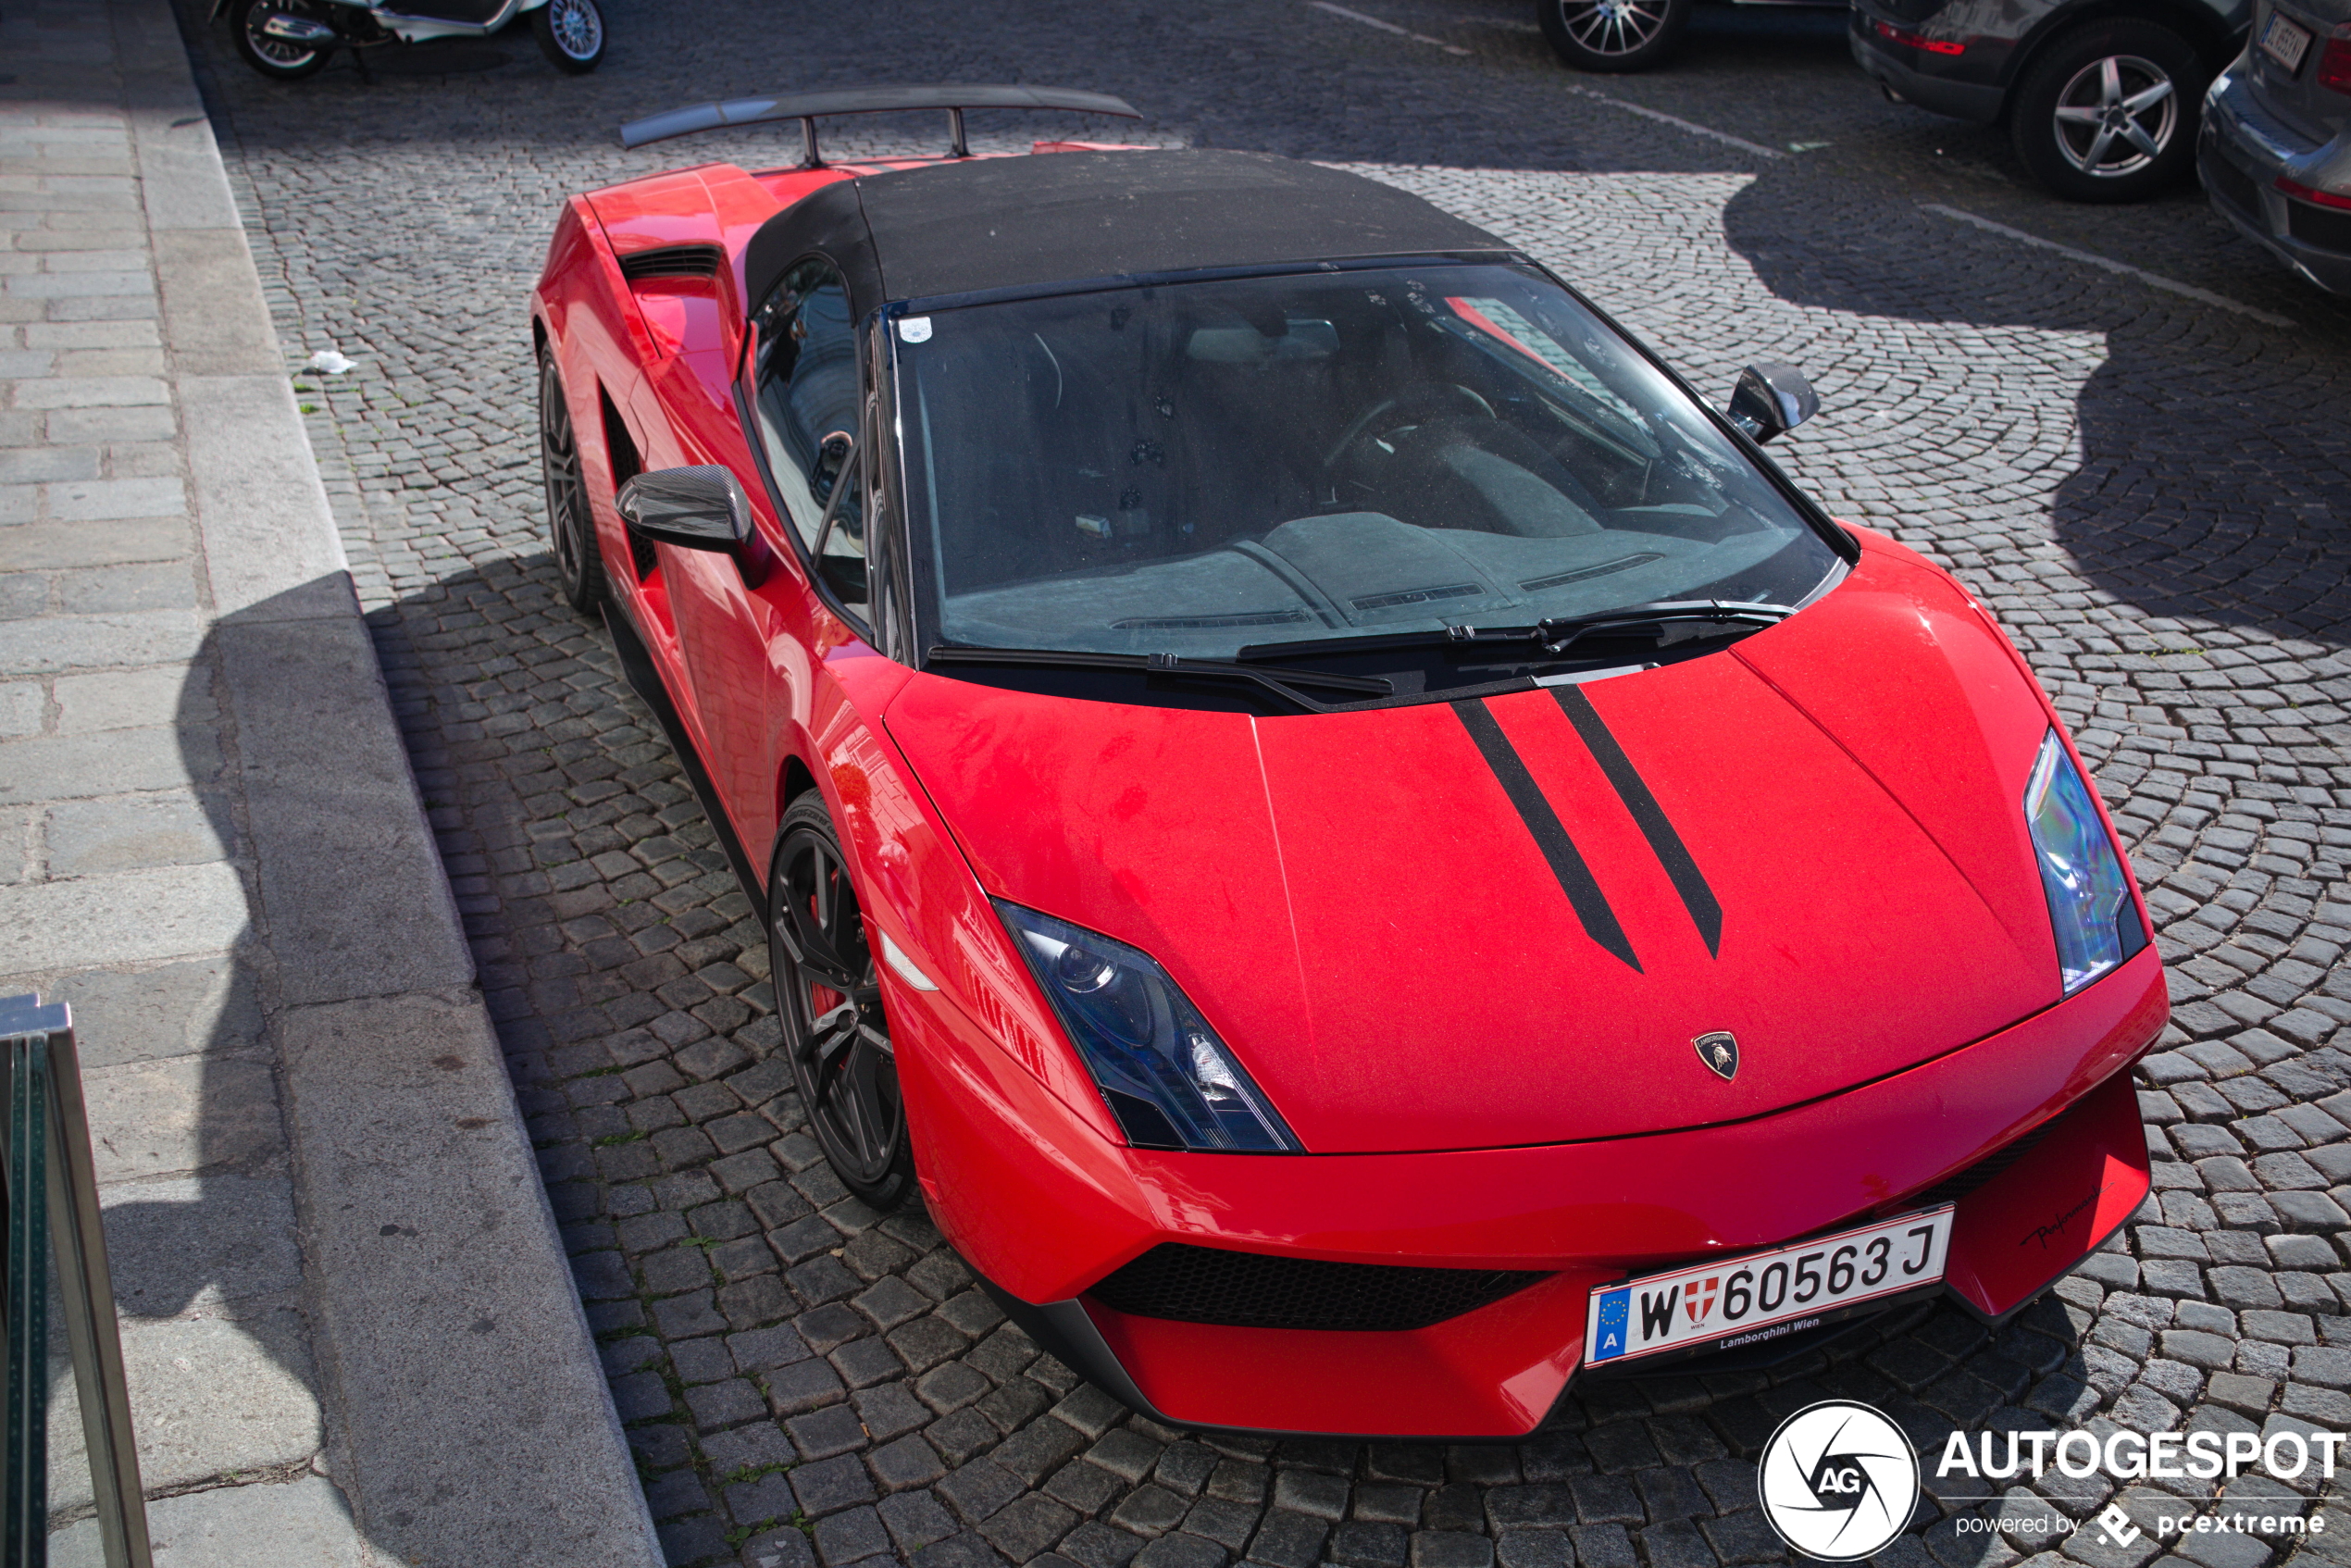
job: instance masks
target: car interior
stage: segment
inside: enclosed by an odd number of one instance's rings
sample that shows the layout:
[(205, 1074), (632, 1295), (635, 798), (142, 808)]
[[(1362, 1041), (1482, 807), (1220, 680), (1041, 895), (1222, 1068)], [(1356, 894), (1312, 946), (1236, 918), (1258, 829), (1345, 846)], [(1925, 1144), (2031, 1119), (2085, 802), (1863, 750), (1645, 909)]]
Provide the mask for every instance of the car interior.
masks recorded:
[(1626, 604), (1695, 595), (1793, 603), (1832, 569), (1832, 553), (1749, 459), (1669, 381), (1547, 279), (1512, 267), (1467, 266), (1182, 283), (980, 305), (899, 323), (897, 352), (914, 552), (927, 572), (947, 641), (976, 645), (1200, 653), (1265, 640), (1579, 615)]

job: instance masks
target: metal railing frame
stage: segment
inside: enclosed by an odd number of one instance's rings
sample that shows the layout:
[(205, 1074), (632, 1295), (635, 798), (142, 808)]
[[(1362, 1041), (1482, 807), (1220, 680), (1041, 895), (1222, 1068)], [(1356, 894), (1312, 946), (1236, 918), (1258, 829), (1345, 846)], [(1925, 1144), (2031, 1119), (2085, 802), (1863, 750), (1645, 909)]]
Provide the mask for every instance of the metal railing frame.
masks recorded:
[(6, 1308), (5, 1474), (0, 1474), (0, 1541), (6, 1568), (45, 1568), (47, 1559), (48, 1264), (52, 1250), (81, 1411), (95, 1511), (106, 1568), (153, 1568), (138, 1463), (77, 1050), (69, 1010), (31, 995), (0, 999), (0, 1170), (5, 1172), (5, 1242), (0, 1244), (0, 1301)]

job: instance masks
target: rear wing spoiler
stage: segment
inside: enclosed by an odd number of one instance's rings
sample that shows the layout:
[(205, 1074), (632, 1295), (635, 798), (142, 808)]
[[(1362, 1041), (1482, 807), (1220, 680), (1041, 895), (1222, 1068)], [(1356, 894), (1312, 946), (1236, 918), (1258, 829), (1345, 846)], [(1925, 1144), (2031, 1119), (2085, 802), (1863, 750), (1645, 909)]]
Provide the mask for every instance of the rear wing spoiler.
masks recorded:
[(623, 147), (633, 148), (674, 137), (738, 125), (796, 119), (802, 124), (805, 168), (822, 168), (814, 119), (818, 116), (944, 109), (950, 117), (950, 156), (969, 157), (964, 125), (964, 111), (972, 108), (1029, 108), (1141, 118), (1141, 114), (1120, 97), (1087, 92), (1008, 84), (1002, 85), (881, 86), (811, 92), (780, 96), (731, 100), (680, 108), (625, 123), (619, 132)]

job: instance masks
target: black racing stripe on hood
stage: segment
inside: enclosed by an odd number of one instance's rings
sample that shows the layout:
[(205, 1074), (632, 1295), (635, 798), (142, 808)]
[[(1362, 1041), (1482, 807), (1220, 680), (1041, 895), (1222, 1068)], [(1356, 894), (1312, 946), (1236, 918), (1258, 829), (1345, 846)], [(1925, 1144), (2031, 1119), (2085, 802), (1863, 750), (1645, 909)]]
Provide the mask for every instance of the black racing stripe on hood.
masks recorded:
[(1576, 686), (1551, 687), (1552, 693), (1640, 829), (1675, 889), (1711, 954), (1719, 958), (1723, 909), (1683, 840), (1588, 698)]
[(1486, 704), (1480, 701), (1461, 701), (1449, 704), (1480, 751), (1549, 864), (1588, 937), (1639, 973), (1642, 969), (1633, 948), (1588, 866), (1549, 803)]

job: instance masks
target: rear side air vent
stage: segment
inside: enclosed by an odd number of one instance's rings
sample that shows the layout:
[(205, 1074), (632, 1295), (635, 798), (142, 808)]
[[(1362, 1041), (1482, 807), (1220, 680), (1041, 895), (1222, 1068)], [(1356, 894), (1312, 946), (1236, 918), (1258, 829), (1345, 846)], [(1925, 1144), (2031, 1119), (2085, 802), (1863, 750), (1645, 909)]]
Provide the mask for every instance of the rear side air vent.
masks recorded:
[(661, 278), (708, 278), (715, 277), (725, 257), (719, 246), (705, 244), (679, 244), (636, 251), (617, 259), (623, 277), (632, 283)]
[[(641, 461), (626, 423), (610, 396), (599, 383), (599, 402), (614, 491), (616, 494), (621, 486), (642, 471)], [(653, 544), (632, 532), (628, 534), (633, 571), (641, 582), (650, 576), (658, 562)]]
[(1540, 1271), (1509, 1271), (1347, 1263), (1163, 1243), (1105, 1277), (1088, 1293), (1104, 1305), (1131, 1315), (1228, 1326), (1396, 1333), (1424, 1327), (1492, 1303), (1549, 1276)]

